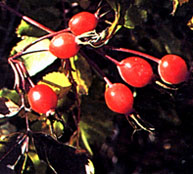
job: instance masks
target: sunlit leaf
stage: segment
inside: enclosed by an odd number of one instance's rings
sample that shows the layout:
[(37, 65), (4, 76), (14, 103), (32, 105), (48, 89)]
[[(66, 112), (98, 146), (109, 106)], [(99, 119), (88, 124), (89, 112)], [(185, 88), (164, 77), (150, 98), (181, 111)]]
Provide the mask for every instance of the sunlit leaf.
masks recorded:
[(5, 98), (0, 97), (0, 118), (6, 118), (14, 116), (20, 111), (20, 107), (10, 100), (9, 100)]
[(28, 23), (23, 20), (21, 20), (21, 22), (17, 28), (16, 31), (17, 36), (20, 37), (25, 35), (30, 36), (35, 36), (37, 37), (42, 35), (45, 34), (45, 31), (43, 31), (40, 29)]
[[(93, 153), (88, 141), (88, 138), (87, 137), (89, 136), (85, 131), (84, 129), (80, 129), (81, 133), (81, 138), (83, 142), (85, 147), (90, 154), (91, 155), (93, 155)], [(83, 127), (82, 124), (81, 127)]]
[(130, 18), (129, 13), (128, 9), (125, 14), (124, 20), (125, 19), (124, 27), (128, 28), (129, 29), (134, 29), (135, 28), (135, 24), (133, 22)]
[(177, 0), (173, 0), (173, 9), (171, 13), (171, 15), (174, 15), (176, 11), (179, 4), (179, 1)]
[(179, 4), (180, 6), (184, 4), (185, 3), (189, 2), (189, 0), (173, 0), (173, 11), (172, 9), (171, 15), (175, 15), (176, 11), (178, 7)]
[(52, 72), (48, 74), (47, 74), (44, 76), (43, 77), (41, 82), (39, 83), (46, 83), (51, 86), (54, 90), (60, 90), (62, 88), (66, 87), (70, 87), (71, 85), (71, 84), (68, 78), (64, 73), (56, 72)]
[(55, 120), (53, 124), (53, 130), (57, 137), (59, 137), (63, 135), (64, 131), (64, 125), (59, 121)]
[(70, 100), (67, 96), (68, 93), (71, 89), (71, 84), (68, 78), (64, 73), (56, 72), (52, 72), (48, 74), (47, 74), (44, 76), (43, 76), (42, 80), (37, 83), (40, 84), (45, 84), (49, 86), (57, 93), (58, 97), (58, 107), (63, 107), (65, 105), (69, 105), (67, 104), (68, 102), (66, 101)]
[(187, 25), (192, 31), (193, 29), (193, 15), (192, 18), (188, 21)]
[[(54, 55), (47, 51), (43, 51), (45, 52), (38, 52), (22, 56), (22, 58), (30, 76), (32, 76), (36, 74), (44, 69), (51, 64), (57, 59)], [(22, 50), (23, 48), (37, 39), (36, 37), (29, 37), (25, 36), (22, 41), (18, 42), (17, 45), (13, 48), (12, 52), (18, 52)], [(35, 44), (26, 50), (27, 51), (35, 51), (44, 50), (48, 50), (49, 45), (50, 41), (47, 39), (45, 39)]]
[(47, 165), (42, 161), (40, 159), (36, 151), (34, 144), (32, 143), (29, 148), (30, 148), (30, 151), (28, 152), (28, 156), (31, 160), (33, 164), (35, 169), (35, 173), (38, 174), (42, 174), (46, 173), (47, 167)]
[(18, 93), (14, 90), (6, 89), (8, 88), (4, 88), (0, 90), (0, 118), (3, 118), (15, 116), (21, 109), (19, 105), (20, 101), (19, 103), (20, 98)]
[(86, 174), (94, 174), (95, 173), (95, 169), (93, 164), (91, 160), (88, 159), (88, 163), (86, 166), (85, 164)]
[(72, 68), (75, 71), (72, 71), (72, 74), (74, 79), (77, 84), (77, 89), (79, 94), (88, 94), (88, 90), (91, 84), (92, 80), (92, 76), (90, 66), (87, 62), (84, 57), (80, 56), (79, 57), (73, 58), (70, 59), (71, 64)]
[(0, 97), (3, 97), (8, 99), (12, 101), (13, 101), (13, 102), (18, 104), (20, 99), (20, 97), (18, 93), (14, 90), (6, 89), (8, 88), (4, 88), (0, 90)]

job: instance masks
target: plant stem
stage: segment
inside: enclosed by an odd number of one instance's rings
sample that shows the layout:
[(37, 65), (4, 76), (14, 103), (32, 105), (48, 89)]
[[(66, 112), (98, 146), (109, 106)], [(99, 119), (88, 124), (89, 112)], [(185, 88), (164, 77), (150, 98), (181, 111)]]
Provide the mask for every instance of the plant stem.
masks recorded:
[(106, 77), (104, 77), (104, 80), (108, 86), (109, 87), (110, 87), (114, 84)]
[(91, 66), (93, 68), (101, 75), (103, 79), (107, 84), (107, 85), (112, 86), (112, 82), (108, 79), (104, 73), (92, 60), (88, 58), (86, 54), (82, 51), (80, 50), (81, 53), (87, 61)]
[(13, 13), (19, 17), (20, 17), (25, 21), (43, 30), (49, 33), (53, 33), (54, 31), (45, 26), (30, 18), (21, 14), (12, 8), (1, 2), (0, 1), (0, 6), (7, 9), (9, 11)]
[(122, 64), (118, 61), (111, 57), (107, 55), (104, 55), (105, 57), (106, 58), (113, 62), (116, 66), (121, 66)]
[(139, 52), (141, 51), (136, 51), (131, 49), (121, 48), (111, 48), (111, 49), (116, 51), (120, 51), (133, 54), (146, 58), (155, 62), (159, 64), (160, 63), (160, 59), (153, 56), (149, 55), (145, 53)]
[(22, 19), (31, 24), (49, 33), (54, 33), (54, 31), (45, 26), (30, 18), (26, 16), (22, 16)]
[(54, 36), (59, 34), (65, 32), (69, 31), (69, 28), (67, 28), (56, 32), (50, 33), (39, 38), (26, 46), (22, 51), (22, 52), (26, 50), (33, 45), (45, 39), (47, 39)]
[(101, 50), (96, 49), (98, 50), (94, 49), (95, 52), (100, 55), (106, 58), (115, 64), (115, 65), (120, 66), (122, 65), (120, 62), (106, 54), (107, 53), (102, 52), (104, 51), (100, 49)]
[(42, 52), (48, 51), (48, 49), (45, 49), (41, 50), (27, 51), (25, 52), (21, 51), (14, 55), (8, 58), (9, 60), (14, 62), (16, 58), (17, 59), (19, 57), (29, 54), (37, 53)]

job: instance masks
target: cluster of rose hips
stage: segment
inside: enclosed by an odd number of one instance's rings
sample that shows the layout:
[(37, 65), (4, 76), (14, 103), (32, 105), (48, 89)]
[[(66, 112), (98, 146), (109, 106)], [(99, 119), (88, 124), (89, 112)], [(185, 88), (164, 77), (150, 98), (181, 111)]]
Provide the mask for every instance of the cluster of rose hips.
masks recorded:
[[(138, 88), (140, 88), (150, 84), (153, 79), (153, 72), (152, 67), (149, 62), (142, 58), (138, 57), (128, 57), (119, 62), (112, 60), (112, 58), (108, 56), (105, 56), (113, 61), (116, 65), (118, 69), (120, 75), (125, 82), (131, 86)], [(144, 55), (145, 57), (150, 59), (154, 61), (158, 64), (158, 73), (161, 79), (166, 83), (171, 85), (175, 85), (179, 84), (183, 82), (187, 79), (188, 73), (188, 69), (185, 61), (179, 56), (171, 54), (169, 54), (159, 59), (148, 55)], [(119, 83), (113, 83), (115, 84), (108, 83), (109, 85), (105, 92), (105, 99), (108, 107), (115, 112), (119, 113), (126, 114), (130, 113), (133, 109), (133, 96), (131, 91), (126, 85)], [(128, 52), (132, 52), (132, 50), (127, 50)], [(115, 49), (118, 50), (126, 50), (124, 49)]]
[[(80, 47), (76, 41), (76, 36), (92, 30), (97, 26), (98, 20), (97, 15), (87, 12), (81, 12), (72, 17), (69, 22), (69, 26), (70, 32), (66, 32), (59, 34), (52, 38), (51, 43), (50, 41), (49, 51), (57, 57), (61, 59), (67, 59), (77, 54), (80, 48)], [(139, 88), (145, 86), (150, 83), (153, 78), (153, 71), (151, 66), (149, 62), (143, 58), (139, 57), (141, 53), (137, 53), (139, 56), (135, 57), (128, 57), (119, 62), (106, 55), (106, 58), (108, 58), (115, 63), (121, 76), (123, 80), (131, 86)], [(158, 72), (162, 80), (166, 83), (175, 85), (185, 81), (187, 77), (188, 71), (187, 65), (183, 59), (179, 56), (171, 54), (169, 54), (159, 59), (158, 59), (148, 55), (144, 56), (154, 61), (158, 64)], [(123, 114), (127, 114), (131, 112), (133, 108), (133, 95), (130, 89), (124, 84), (120, 83), (116, 83), (112, 84), (109, 80), (106, 80), (108, 86), (105, 91), (105, 100), (107, 105), (112, 111)], [(29, 94), (29, 100), (31, 104), (32, 109), (38, 112), (45, 113), (51, 109), (55, 109), (57, 102), (57, 98), (54, 93), (50, 91), (49, 87), (41, 85), (33, 87)], [(41, 93), (39, 100), (44, 100), (38, 103), (36, 99), (32, 97), (34, 93), (38, 91)], [(118, 51), (133, 52), (126, 49), (114, 49)], [(44, 108), (44, 104), (47, 105)]]
[[(154, 57), (150, 55), (142, 53), (141, 52), (123, 48), (111, 48), (112, 50), (125, 52), (135, 54), (136, 56), (126, 58), (121, 61), (120, 62), (107, 55), (103, 55), (111, 61), (116, 65), (121, 78), (130, 86), (137, 88), (140, 88), (150, 84), (153, 79), (154, 73), (151, 65), (146, 59), (153, 61), (158, 64), (158, 73), (163, 82), (172, 85), (176, 85), (184, 82), (187, 78), (188, 73), (188, 69), (185, 61), (179, 56), (173, 54), (169, 54), (164, 56), (160, 59)], [(57, 34), (53, 34), (53, 38), (51, 39), (49, 47), (49, 51), (55, 56), (61, 59), (66, 60), (74, 56), (78, 53), (81, 46), (81, 42), (78, 38), (84, 38), (90, 35), (92, 38), (100, 35), (92, 35), (92, 31), (94, 31), (97, 26), (99, 18), (96, 12), (93, 14), (89, 12), (80, 12), (71, 18), (68, 23), (68, 28), (62, 32), (57, 32)], [(113, 111), (122, 114), (129, 115), (133, 110), (134, 97), (132, 92), (128, 86), (122, 83), (113, 83), (105, 76), (103, 76), (105, 81), (107, 84), (104, 95), (107, 106)], [(39, 113), (49, 114), (50, 112), (54, 111), (57, 106), (57, 96), (53, 90), (46, 85), (33, 85), (28, 94), (29, 103), (32, 109), (33, 110)]]
[[(89, 31), (93, 30), (97, 26), (98, 20), (97, 15), (87, 12), (80, 12), (71, 18), (68, 24), (69, 27), (66, 32), (61, 32), (63, 33), (58, 34), (51, 39), (49, 47), (49, 51), (55, 56), (61, 59), (68, 59), (71, 57), (75, 56), (78, 52), (80, 48), (80, 47), (76, 40), (76, 36)], [(36, 85), (29, 90), (28, 97), (29, 103), (32, 109), (37, 112), (40, 113), (48, 114), (52, 111), (57, 107), (57, 95), (49, 86), (41, 84), (40, 85)]]
[[(29, 53), (25, 52), (27, 48), (41, 40), (52, 37), (49, 47), (48, 51), (56, 57), (65, 61), (79, 53), (81, 45), (88, 45), (94, 48), (97, 47), (101, 47), (105, 45), (114, 33), (112, 32), (116, 30), (116, 22), (118, 22), (118, 15), (116, 16), (113, 24), (108, 28), (99, 33), (96, 32), (96, 28), (100, 18), (97, 11), (96, 13), (85, 12), (81, 12), (73, 16), (68, 23), (68, 28), (57, 32), (55, 32), (31, 19), (25, 16), (21, 16), (25, 20), (48, 32), (49, 34), (40, 38), (36, 41), (26, 46), (22, 51), (8, 59), (9, 62), (12, 67), (15, 74), (15, 84), (17, 91), (23, 94), (27, 93), (27, 98), (31, 109), (40, 114), (45, 114), (48, 116), (54, 113), (58, 103), (58, 97), (52, 88), (44, 84), (40, 84), (34, 85), (30, 78), (24, 64), (16, 58)], [(125, 115), (127, 119), (130, 118), (137, 124), (135, 128), (139, 127), (151, 133), (153, 128), (147, 128), (141, 124), (138, 120), (140, 117), (135, 118), (133, 104), (134, 106), (134, 96), (130, 87), (141, 88), (151, 83), (154, 79), (154, 74), (152, 66), (147, 60), (155, 62), (157, 65), (157, 72), (163, 82), (170, 85), (177, 85), (187, 80), (188, 72), (188, 68), (186, 62), (179, 56), (172, 54), (167, 54), (160, 59), (144, 53), (137, 51), (124, 48), (115, 48), (107, 46), (106, 48), (115, 51), (123, 52), (135, 55), (136, 56), (127, 57), (120, 61), (118, 61), (106, 54), (100, 52), (100, 50), (95, 50), (97, 52), (116, 65), (118, 72), (124, 83), (112, 83), (97, 66), (91, 60), (86, 58), (93, 68), (94, 68), (102, 75), (106, 85), (104, 96), (107, 107), (114, 112)], [(29, 140), (27, 134), (22, 140), (22, 146), (22, 150), (27, 152)], [(25, 82), (26, 78), (30, 84), (30, 88), (25, 89)], [(24, 106), (25, 106), (24, 98), (21, 97)], [(28, 119), (26, 123), (28, 129)], [(20, 84), (20, 80), (23, 82)], [(9, 10), (14, 11), (9, 8)]]

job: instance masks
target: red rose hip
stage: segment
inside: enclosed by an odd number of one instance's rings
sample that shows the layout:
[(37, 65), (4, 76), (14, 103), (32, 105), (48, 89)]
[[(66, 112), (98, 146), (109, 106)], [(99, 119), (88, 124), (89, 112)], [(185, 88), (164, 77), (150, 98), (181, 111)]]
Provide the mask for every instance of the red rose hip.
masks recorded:
[(133, 108), (133, 95), (130, 89), (125, 85), (121, 83), (115, 83), (106, 88), (105, 93), (105, 101), (109, 109), (110, 109), (115, 112), (123, 114), (127, 114), (131, 112)]
[(187, 77), (188, 73), (188, 69), (185, 61), (179, 56), (171, 54), (170, 54), (163, 56), (159, 63), (158, 67), (158, 71), (160, 76), (163, 81), (169, 84), (178, 84), (185, 81)]
[(66, 32), (59, 34), (52, 38), (52, 39), (49, 46), (49, 51), (54, 55), (59, 58), (64, 59), (66, 59), (75, 56), (78, 52), (80, 48), (80, 46), (76, 43), (75, 36), (74, 34)]
[(57, 96), (55, 92), (48, 86), (43, 84), (38, 84), (40, 85), (35, 85), (35, 86), (31, 88), (28, 94), (28, 100), (30, 105), (33, 111), (34, 110), (36, 112), (45, 114), (51, 111), (54, 111), (57, 105)]
[(68, 25), (72, 33), (76, 35), (80, 35), (81, 34), (95, 29), (97, 25), (98, 21), (98, 19), (96, 15), (92, 13), (88, 12), (81, 12), (77, 14), (72, 17), (69, 21)]
[(143, 87), (150, 83), (151, 80), (153, 76), (153, 71), (151, 65), (145, 60), (139, 57), (128, 57), (120, 62), (117, 66), (117, 67), (119, 71), (120, 75), (125, 82), (134, 87)]

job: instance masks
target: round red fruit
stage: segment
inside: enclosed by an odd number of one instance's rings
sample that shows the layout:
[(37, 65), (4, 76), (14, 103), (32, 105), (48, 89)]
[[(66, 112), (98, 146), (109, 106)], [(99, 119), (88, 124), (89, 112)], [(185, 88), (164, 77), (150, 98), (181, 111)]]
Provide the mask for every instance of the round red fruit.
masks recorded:
[(36, 112), (45, 114), (51, 111), (54, 111), (57, 105), (57, 96), (55, 92), (48, 86), (43, 84), (38, 84), (40, 85), (35, 85), (35, 86), (31, 88), (28, 94), (28, 100), (30, 105), (33, 111), (34, 110)]
[(52, 38), (52, 39), (49, 46), (49, 51), (54, 55), (59, 58), (64, 59), (66, 59), (75, 56), (78, 52), (80, 48), (80, 46), (76, 43), (75, 36), (74, 34), (66, 32), (59, 34)]
[(145, 60), (139, 57), (129, 57), (121, 61), (119, 65), (117, 65), (117, 67), (119, 71), (120, 75), (125, 82), (134, 87), (143, 87), (150, 83), (151, 80), (153, 76), (153, 71), (151, 65)]
[(170, 54), (163, 56), (158, 66), (158, 71), (160, 76), (163, 81), (169, 84), (178, 84), (185, 81), (187, 77), (188, 73), (188, 69), (185, 61), (179, 56), (171, 54)]
[(98, 19), (96, 15), (92, 13), (88, 12), (81, 12), (77, 14), (72, 17), (69, 21), (68, 25), (72, 33), (76, 35), (80, 35), (81, 34), (95, 29), (97, 25), (98, 21)]
[(108, 107), (110, 109), (115, 112), (123, 114), (127, 114), (131, 112), (133, 108), (133, 99), (134, 101), (133, 95), (130, 89), (125, 85), (121, 83), (115, 83), (106, 88), (105, 93), (105, 100)]

